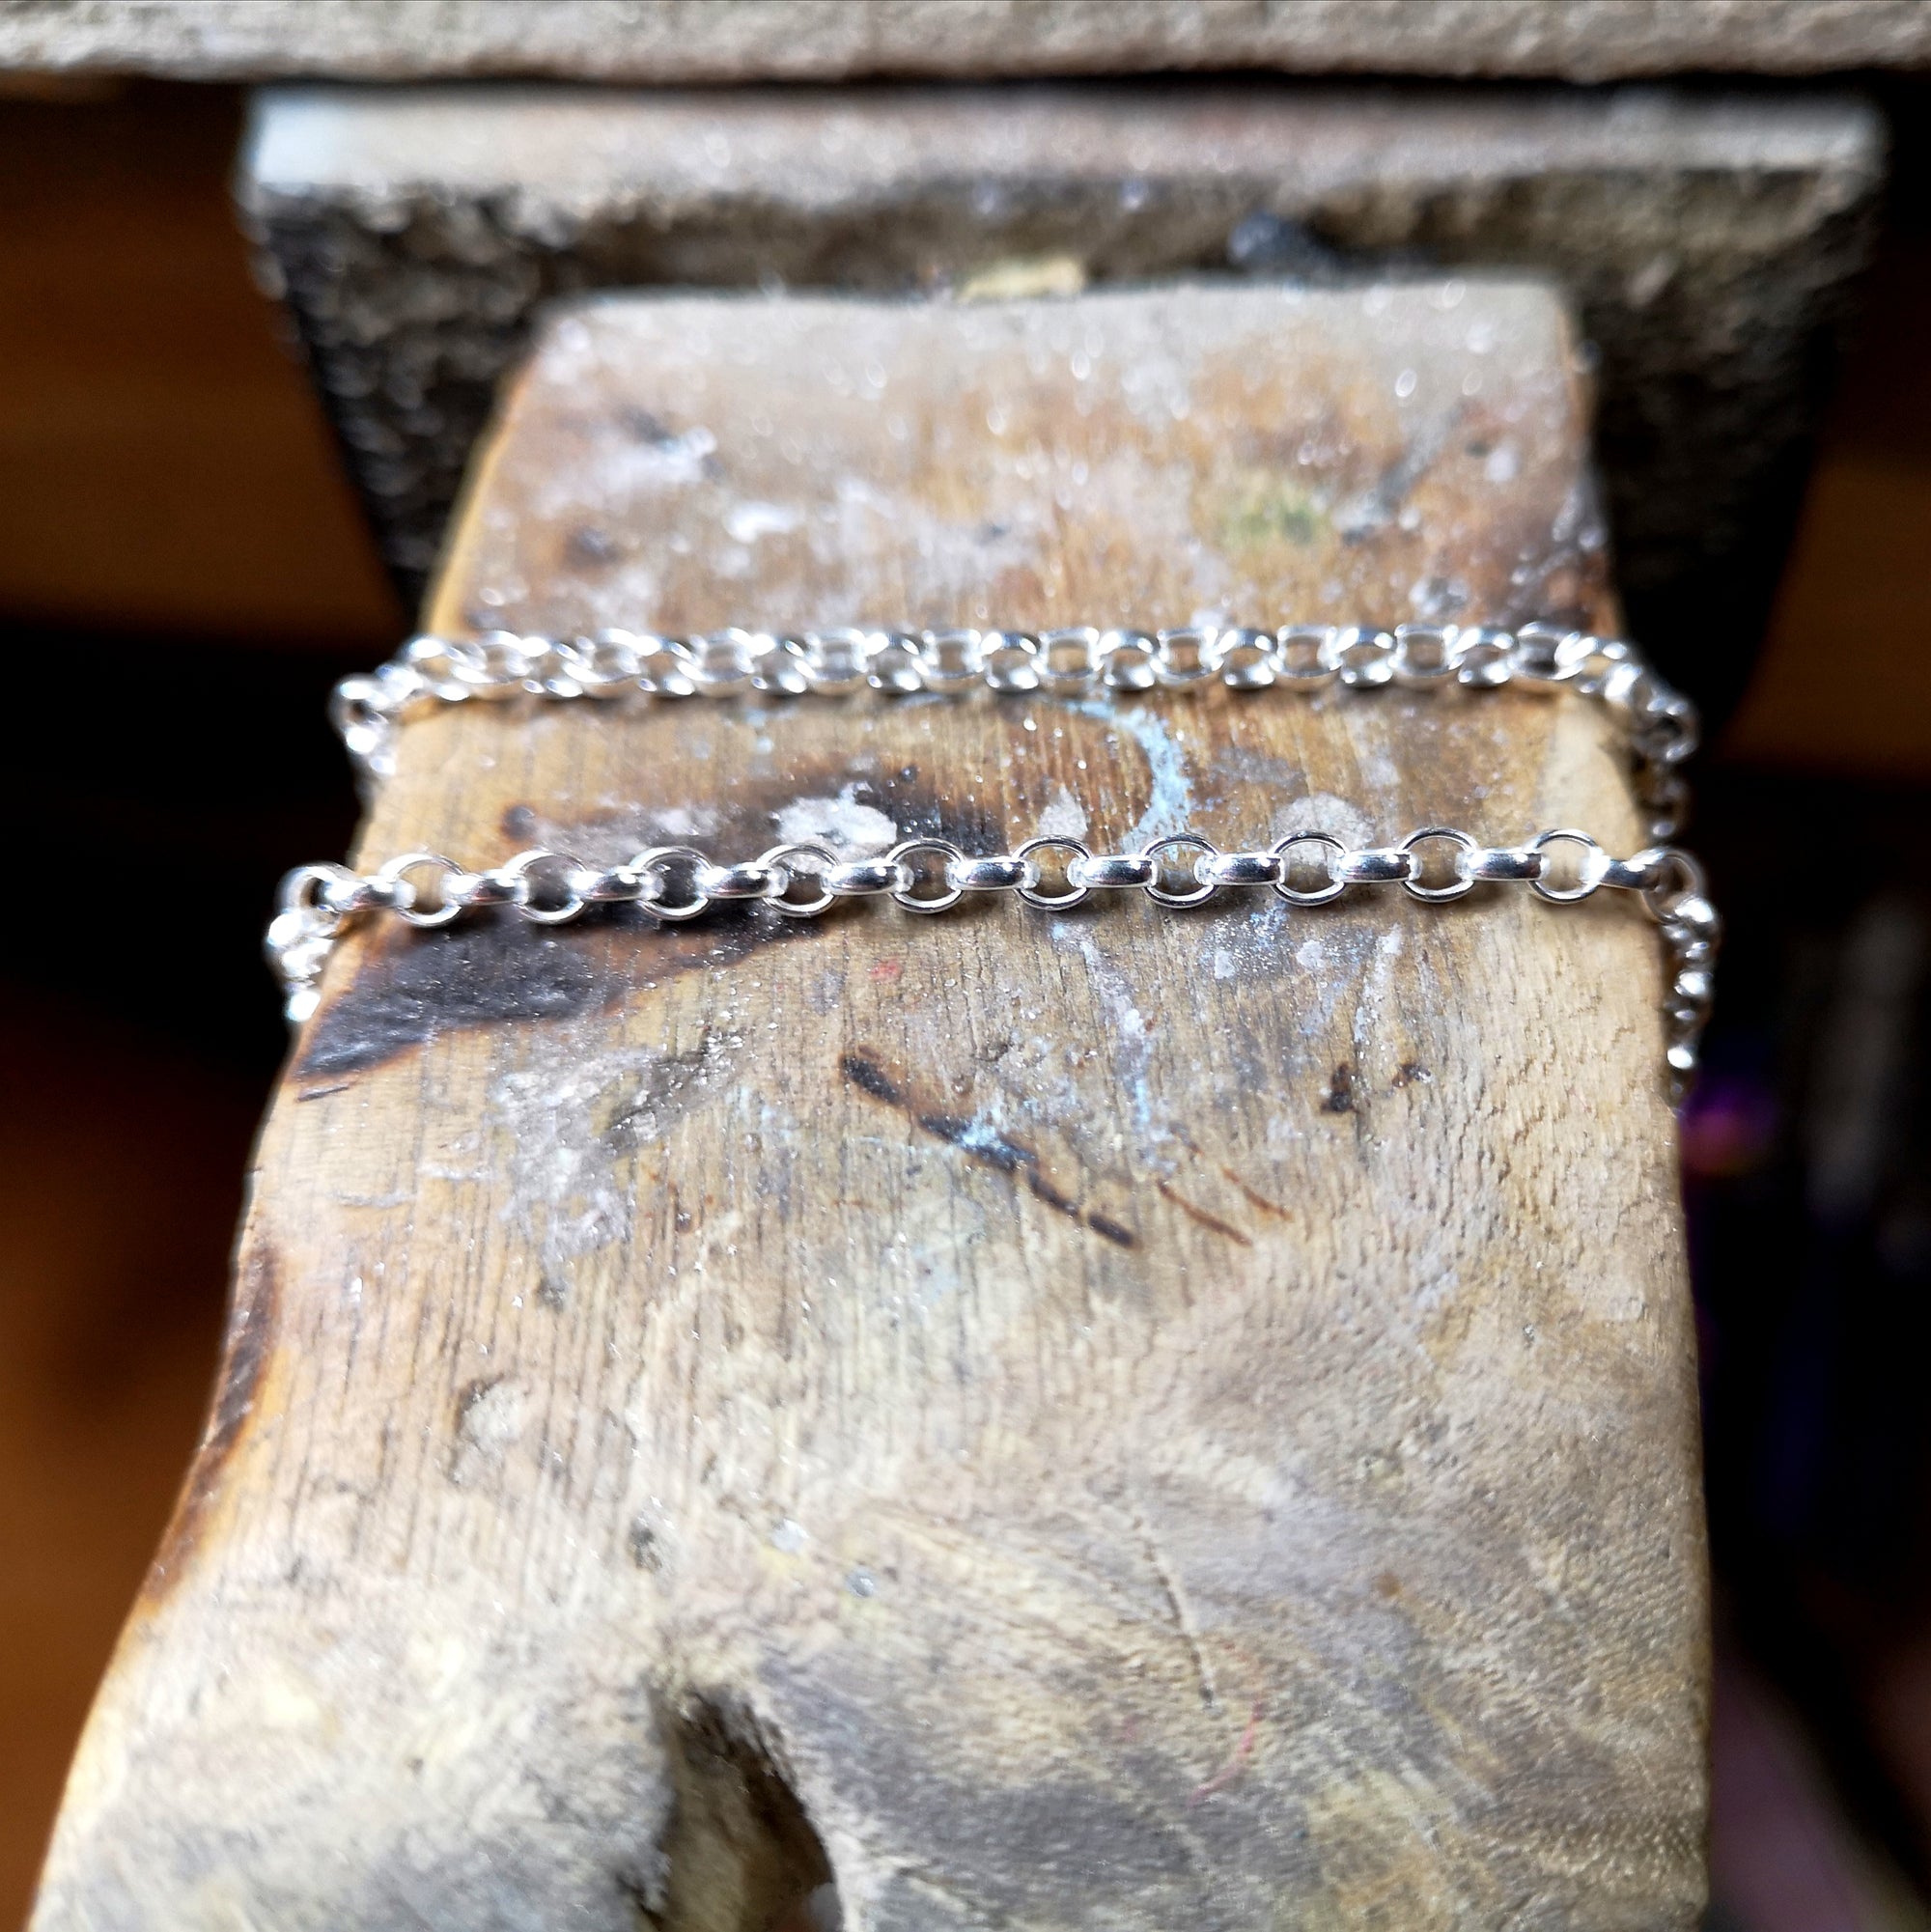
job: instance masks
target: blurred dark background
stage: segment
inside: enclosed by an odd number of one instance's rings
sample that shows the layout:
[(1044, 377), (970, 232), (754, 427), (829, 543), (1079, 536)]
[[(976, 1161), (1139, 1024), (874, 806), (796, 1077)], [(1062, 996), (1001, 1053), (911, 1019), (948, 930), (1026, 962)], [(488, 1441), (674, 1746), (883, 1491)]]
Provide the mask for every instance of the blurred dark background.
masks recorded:
[[(209, 1388), (249, 1141), (285, 1037), (258, 945), (275, 878), (290, 863), (345, 849), (355, 814), (347, 767), (322, 714), (330, 682), (387, 654), (405, 628), (276, 308), (254, 291), (227, 191), (243, 101), (222, 86), (14, 82), (0, 96), (0, 621), (14, 695), (0, 761), (0, 802), (15, 826), (0, 978), (0, 1924), (22, 1914), (73, 1740), (188, 1456)], [(1895, 139), (1890, 202), (1775, 612), (1746, 694), (1697, 769), (1694, 835), (1731, 925), (1706, 1081), (1684, 1122), (1684, 1154), (1700, 1313), (1720, 1625), (1713, 1926), (1721, 1932), (1828, 1932), (1931, 1926), (1931, 1416), (1919, 1387), (1931, 1322), (1931, 866), (1918, 843), (1931, 795), (1931, 175), (1921, 132), (1931, 88), (1877, 81)]]

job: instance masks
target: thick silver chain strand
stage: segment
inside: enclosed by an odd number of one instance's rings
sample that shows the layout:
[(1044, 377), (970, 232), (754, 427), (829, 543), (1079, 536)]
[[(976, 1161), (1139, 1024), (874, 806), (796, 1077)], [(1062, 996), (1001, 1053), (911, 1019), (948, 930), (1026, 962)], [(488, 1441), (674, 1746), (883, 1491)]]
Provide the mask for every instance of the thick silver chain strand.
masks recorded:
[(1463, 830), (1430, 826), (1387, 847), (1355, 847), (1323, 830), (1295, 830), (1265, 849), (1224, 851), (1192, 832), (1169, 835), (1132, 853), (1095, 854), (1077, 840), (1042, 834), (1003, 854), (973, 856), (940, 837), (908, 838), (881, 856), (842, 859), (823, 843), (778, 844), (750, 861), (717, 864), (691, 847), (651, 847), (614, 868), (588, 867), (564, 852), (535, 847), (491, 869), (469, 872), (441, 854), (418, 851), (395, 856), (367, 876), (334, 864), (304, 865), (286, 877), (266, 947), (286, 992), (288, 1018), (297, 1025), (315, 1010), (328, 954), (352, 922), (384, 912), (416, 927), (440, 927), (482, 908), (507, 908), (537, 925), (563, 925), (601, 906), (635, 906), (666, 923), (692, 920), (717, 904), (746, 900), (789, 919), (816, 918), (846, 900), (885, 898), (914, 914), (941, 914), (972, 895), (1008, 895), (1049, 912), (1066, 911), (1093, 894), (1136, 889), (1163, 908), (1198, 907), (1223, 890), (1268, 888), (1298, 909), (1329, 905), (1354, 887), (1399, 885), (1413, 898), (1432, 905), (1459, 899), (1484, 883), (1525, 883), (1550, 904), (1576, 904), (1605, 887), (1634, 892), (1658, 927), (1667, 962), (1666, 1055), (1673, 1099), (1679, 1097), (1695, 1071), (1698, 1040), (1708, 1015), (1720, 924), (1695, 859), (1680, 849), (1657, 845), (1617, 860), (1581, 830), (1546, 830), (1521, 847), (1486, 848)]
[(477, 701), (778, 696), (1040, 694), (1063, 698), (1215, 685), (1237, 691), (1459, 687), (1577, 693), (1599, 703), (1617, 720), (1626, 738), (1636, 792), (1654, 840), (1670, 839), (1682, 824), (1687, 794), (1677, 769), (1698, 742), (1696, 712), (1626, 642), (1535, 622), (1511, 630), (1477, 626), (1401, 626), (1392, 630), (1292, 623), (1273, 630), (1211, 626), (1161, 630), (1077, 627), (1046, 631), (836, 630), (793, 636), (737, 629), (687, 638), (614, 630), (571, 639), (495, 632), (469, 639), (418, 635), (376, 673), (345, 679), (334, 691), (330, 714), (366, 785), (393, 772), (398, 726), (435, 706)]

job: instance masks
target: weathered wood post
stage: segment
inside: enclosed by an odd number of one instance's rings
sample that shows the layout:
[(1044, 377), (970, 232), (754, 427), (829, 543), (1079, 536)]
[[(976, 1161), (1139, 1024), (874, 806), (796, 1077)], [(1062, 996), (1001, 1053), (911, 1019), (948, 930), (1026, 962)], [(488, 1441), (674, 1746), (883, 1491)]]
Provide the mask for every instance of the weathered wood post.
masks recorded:
[[(1688, 1311), (1650, 931), (1627, 907), (1549, 908), (1521, 893), (1433, 909), (1389, 896), (1303, 913), (1262, 894), (1173, 915), (1146, 907), (714, 922), (366, 931), (341, 949), (263, 1132), (225, 1368), (205, 1449), (84, 1741), (35, 1927), (636, 1927), (759, 1932), (835, 1895), (847, 1928), (1690, 1927), (1701, 1904), (1705, 1593)], [(478, 465), (430, 613), (434, 628), (584, 629), (1318, 617), (1613, 620), (1571, 330), (1542, 287), (1472, 280), (1334, 292), (1183, 290), (987, 307), (626, 298), (554, 317)], [(1572, 824), (1625, 851), (1642, 841), (1609, 726), (1569, 701), (1397, 691), (801, 705), (459, 707), (408, 725), (362, 838), (371, 860), (420, 846), (492, 863), (541, 837), (601, 861), (659, 838), (736, 854), (805, 834), (862, 848), (923, 830), (995, 839), (1041, 822), (1110, 841), (1189, 826), (1248, 841), (1309, 821), (1354, 836), (1449, 821), (1499, 841)]]

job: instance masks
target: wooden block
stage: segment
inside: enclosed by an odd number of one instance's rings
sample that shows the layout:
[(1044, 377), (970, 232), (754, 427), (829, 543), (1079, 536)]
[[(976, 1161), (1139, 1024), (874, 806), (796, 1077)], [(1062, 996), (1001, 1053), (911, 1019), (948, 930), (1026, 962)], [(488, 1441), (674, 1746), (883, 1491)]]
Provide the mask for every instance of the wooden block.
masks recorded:
[[(367, 930), (343, 946), (266, 1126), (240, 1250), (228, 1365), (205, 1449), (86, 1735), (34, 1925), (770, 1928), (834, 1882), (846, 1928), (1690, 1927), (1701, 1906), (1706, 1616), (1692, 1349), (1650, 932), (1630, 905), (1557, 909), (1499, 891), (1439, 910), (1385, 894), (1301, 913), (1262, 894), (1181, 916), (1134, 902), (1049, 918), (1010, 905), (928, 920), (876, 907), (826, 919)], [(1000, 307), (608, 298), (552, 321), (477, 471), (431, 620), (567, 631), (578, 626), (1324, 615), (1391, 622), (1452, 593), (1484, 616), (1611, 622), (1571, 329), (1544, 288), (1480, 281), (1313, 294), (1183, 290)], [(1444, 821), (1498, 840), (1571, 823), (1626, 851), (1639, 841), (1613, 739), (1594, 707), (1528, 694), (1278, 695), (459, 708), (410, 725), (362, 840), (371, 860), (421, 844), (492, 862), (542, 837), (602, 860), (662, 835), (734, 856), (808, 829), (854, 843), (939, 829), (980, 848), (1047, 823), (1109, 842), (1192, 826), (1230, 844), (1303, 822), (1384, 835)]]
[(1128, 10), (1081, 0), (630, 0), (620, 16), (595, 0), (439, 0), (435, 7), (375, 8), (352, 0), (147, 0), (135, 7), (78, 0), (13, 0), (0, 17), (0, 65), (33, 70), (129, 72), (234, 80), (291, 74), (384, 80), (531, 75), (648, 84), (906, 75), (982, 76), (1273, 68), (1289, 71), (1546, 76), (1595, 83), (1619, 76), (1718, 71), (1799, 74), (1924, 64), (1931, 55), (1931, 26), (1914, 0), (1782, 0), (1767, 7), (1729, 0), (1671, 0), (1667, 6), (1603, 0), (1299, 0), (1292, 6), (1198, 5), (1196, 0), (1136, 0)]
[(1345, 90), (1221, 84), (1143, 88), (705, 91), (284, 89), (261, 97), (241, 161), (239, 194), (268, 277), (284, 289), (389, 564), (413, 597), (440, 552), (451, 504), (530, 321), (560, 293), (672, 285), (928, 293), (1014, 272), (1097, 286), (1215, 271), (1275, 277), (1378, 273), (1390, 258), (1467, 273), (1532, 267), (1569, 290), (1599, 359), (1597, 445), (1624, 595), (1649, 650), (1710, 708), (1722, 708), (1753, 656), (1784, 557), (1833, 331), (1865, 258), (1884, 173), (1882, 117), (1852, 98)]

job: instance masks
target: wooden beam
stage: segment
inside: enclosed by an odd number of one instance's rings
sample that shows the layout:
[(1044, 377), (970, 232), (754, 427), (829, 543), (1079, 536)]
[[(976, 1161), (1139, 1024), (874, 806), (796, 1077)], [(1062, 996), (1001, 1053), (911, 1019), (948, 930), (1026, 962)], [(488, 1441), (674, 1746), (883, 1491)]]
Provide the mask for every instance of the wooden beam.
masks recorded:
[[(266, 1125), (240, 1250), (228, 1363), (205, 1450), (86, 1735), (35, 1927), (755, 1927), (839, 1906), (850, 1932), (981, 1927), (1692, 1926), (1701, 1904), (1706, 1627), (1691, 1333), (1649, 930), (1632, 909), (1497, 893), (1440, 910), (1387, 895), (1300, 913), (1262, 894), (1182, 916), (1124, 903), (1053, 918), (1006, 906), (935, 921), (871, 909), (799, 927), (771, 917), (358, 933), (340, 952)], [(475, 475), (431, 619), (530, 630), (915, 621), (1561, 615), (1612, 622), (1572, 331), (1549, 292), (1504, 281), (1311, 294), (1183, 290), (993, 307), (611, 298), (552, 319)], [(1593, 707), (1524, 693), (1109, 698), (458, 708), (409, 725), (361, 842), (372, 861), (419, 844), (491, 862), (542, 837), (599, 860), (663, 837), (738, 856), (804, 829), (855, 844), (939, 828), (976, 845), (1051, 821), (1107, 843), (1191, 826), (1232, 843), (1307, 821), (1384, 835), (1444, 820), (1499, 841), (1572, 823), (1625, 850), (1640, 842), (1612, 736)]]
[(1620, 586), (1657, 660), (1719, 710), (1742, 683), (1781, 569), (1834, 333), (1866, 259), (1885, 174), (1883, 117), (1854, 98), (1304, 88), (1220, 83), (1189, 86), (728, 91), (276, 89), (258, 99), (238, 185), (266, 280), (283, 289), (387, 560), (413, 599), (429, 580), (469, 457), (533, 321), (554, 298), (595, 289), (734, 288), (930, 294), (1029, 273), (1034, 294), (1214, 272), (1273, 278), (1378, 275), (1423, 259), (1447, 275), (1534, 271), (1565, 287), (1597, 355), (1596, 453), (1617, 546)]
[(650, 85), (916, 75), (1000, 77), (1258, 68), (1296, 72), (1542, 77), (1586, 82), (1714, 70), (1790, 75), (1889, 67), (1920, 68), (1931, 58), (1931, 29), (1916, 0), (1784, 0), (1771, 7), (1704, 0), (1633, 6), (1626, 0), (1441, 0), (1423, 8), (1399, 0), (1299, 0), (1291, 7), (1199, 6), (1188, 0), (1140, 0), (1125, 11), (1079, 0), (974, 0), (935, 8), (919, 0), (633, 0), (620, 17), (589, 0), (442, 0), (434, 9), (373, 7), (356, 0), (146, 0), (139, 7), (14, 0), (0, 18), (0, 67), (30, 71), (144, 73), (194, 79), (253, 79), (287, 74), (378, 80), (538, 76)]

